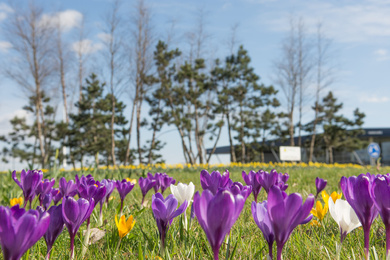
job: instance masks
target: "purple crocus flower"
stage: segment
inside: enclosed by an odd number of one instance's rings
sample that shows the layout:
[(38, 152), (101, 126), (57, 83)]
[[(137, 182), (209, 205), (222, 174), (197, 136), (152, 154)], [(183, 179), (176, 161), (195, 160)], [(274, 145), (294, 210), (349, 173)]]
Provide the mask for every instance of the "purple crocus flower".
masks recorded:
[(104, 179), (100, 182), (106, 187), (106, 193), (101, 203), (105, 201), (107, 202), (109, 199), (109, 198), (116, 187), (116, 182), (109, 179)]
[(288, 186), (287, 182), (289, 178), (289, 174), (287, 173), (278, 173), (278, 180), (276, 184), (282, 191), (285, 191), (288, 187)]
[(273, 170), (269, 173), (265, 171), (261, 170), (258, 172), (259, 176), (259, 181), (261, 185), (267, 193), (268, 194), (271, 187), (277, 183), (278, 181), (278, 173), (274, 170)]
[[(94, 202), (94, 207), (101, 201), (102, 201), (106, 193), (106, 187), (98, 181), (94, 183), (86, 181), (81, 181), (79, 186), (78, 189), (80, 198), (83, 198), (89, 201), (93, 200)], [(83, 248), (81, 254), (83, 258), (85, 254), (89, 243), (90, 231), (90, 217), (88, 217), (87, 220), (87, 229), (85, 237), (84, 235), (84, 239)]]
[(203, 190), (209, 190), (215, 195), (220, 188), (227, 188), (231, 186), (233, 182), (232, 181), (229, 177), (229, 171), (226, 170), (222, 175), (219, 171), (213, 171), (210, 175), (207, 170), (202, 170), (200, 174), (200, 179)]
[(252, 191), (252, 187), (250, 186), (245, 186), (241, 183), (239, 182), (235, 182), (230, 186), (229, 190), (233, 193), (233, 195), (241, 194), (244, 198), (246, 200), (251, 193)]
[(44, 196), (44, 197), (42, 201), (42, 207), (43, 207), (45, 211), (49, 208), (50, 205), (52, 200), (52, 196), (50, 192), (48, 193)]
[(142, 195), (142, 200), (141, 205), (143, 205), (145, 197), (149, 190), (153, 188), (156, 184), (156, 182), (155, 180), (150, 178), (146, 178), (140, 177), (138, 181), (138, 183), (140, 187)]
[(161, 187), (162, 177), (163, 173), (158, 173), (158, 172), (153, 176), (150, 172), (148, 173), (147, 174), (147, 178), (150, 180), (155, 182), (155, 186), (154, 184), (153, 188), (156, 194), (158, 192)]
[(16, 171), (13, 171), (12, 176), (13, 179), (23, 191), (24, 198), (25, 202), (24, 207), (25, 207), (28, 201), (30, 204), (30, 209), (31, 207), (31, 203), (35, 196), (35, 192), (37, 187), (42, 180), (43, 176), (43, 172), (39, 170), (29, 170), (27, 171), (23, 170), (21, 171), (20, 182), (17, 178), (16, 175)]
[(388, 199), (390, 196), (390, 178), (387, 176), (377, 176), (374, 181), (372, 185), (372, 194), (373, 200), (380, 214), (386, 230), (386, 259), (388, 259), (390, 252), (390, 200)]
[(270, 173), (267, 172), (262, 170), (258, 172), (259, 174), (259, 181), (261, 185), (265, 190), (268, 194), (271, 187), (275, 185), (276, 185), (283, 191), (284, 191), (288, 188), (288, 184), (286, 183), (289, 178), (289, 176), (286, 172), (286, 174), (279, 173), (274, 169), (269, 172)]
[(96, 206), (104, 197), (106, 193), (106, 187), (103, 185), (98, 181), (94, 184), (89, 185), (86, 183), (81, 183), (78, 189), (80, 198), (85, 198), (83, 199), (89, 200), (94, 199), (95, 205)]
[(254, 172), (256, 171), (250, 171), (247, 175), (245, 171), (242, 172), (242, 177), (247, 185), (249, 185), (252, 187), (253, 197), (254, 195), (254, 199), (257, 203), (257, 198), (260, 191), (262, 187), (259, 180), (259, 173)]
[(50, 192), (52, 196), (52, 199), (54, 203), (54, 205), (57, 205), (59, 201), (61, 201), (63, 197), (59, 189), (57, 188), (52, 188), (51, 192)]
[(69, 182), (68, 183), (64, 177), (61, 177), (59, 183), (59, 189), (61, 193), (62, 196), (72, 196), (72, 197), (76, 195), (77, 194), (77, 190), (78, 186), (77, 185), (73, 180), (69, 180)]
[(315, 198), (317, 198), (320, 193), (320, 192), (324, 190), (327, 184), (327, 180), (325, 180), (321, 178), (317, 177), (315, 181), (315, 183), (317, 191)]
[(110, 195), (113, 191), (116, 186), (111, 180), (103, 179), (100, 183), (106, 187), (106, 192), (103, 198), (99, 201), (100, 205), (100, 210), (99, 215), (98, 226), (104, 225), (103, 224), (103, 213), (102, 211), (103, 207), (103, 203), (108, 199)]
[(293, 193), (288, 195), (277, 186), (275, 185), (269, 189), (267, 209), (277, 245), (277, 259), (281, 260), (283, 247), (294, 229), (300, 224), (307, 224), (312, 218), (310, 212), (314, 204), (315, 198), (311, 193), (302, 205), (303, 200), (299, 193)]
[(53, 177), (51, 180), (47, 179), (42, 180), (38, 185), (35, 191), (36, 195), (39, 196), (40, 206), (42, 206), (43, 201), (45, 197), (51, 190), (55, 183), (55, 179)]
[(253, 217), (255, 221), (255, 222), (260, 229), (268, 245), (269, 249), (269, 255), (270, 259), (273, 259), (272, 247), (275, 239), (275, 237), (270, 219), (268, 214), (267, 201), (263, 201), (262, 203), (257, 203), (253, 200), (251, 208)]
[(9, 260), (20, 259), (26, 251), (36, 243), (45, 233), (49, 226), (50, 220), (50, 215), (45, 212), (41, 213), (36, 210), (31, 209), (27, 211), (23, 208), (19, 208), (19, 204), (18, 204), (11, 208), (0, 206), (0, 242), (2, 246), (2, 250), (4, 259)]
[(93, 176), (90, 174), (86, 176), (83, 175), (79, 178), (77, 174), (76, 174), (75, 178), (77, 186), (79, 186), (81, 182), (82, 183), (83, 183), (87, 185), (92, 185), (96, 183), (96, 181), (95, 181)]
[(62, 201), (62, 214), (64, 221), (69, 233), (70, 239), (70, 251), (71, 259), (74, 259), (74, 240), (77, 232), (83, 222), (90, 217), (95, 205), (94, 198), (89, 201), (83, 198), (81, 198), (76, 201), (73, 197), (69, 196), (65, 196)]
[(245, 198), (239, 193), (235, 194), (228, 189), (219, 189), (215, 195), (210, 191), (206, 189), (200, 196), (198, 191), (194, 196), (194, 202), (193, 202), (195, 214), (200, 225), (206, 234), (207, 237), (214, 254), (214, 259), (219, 260), (219, 251), (225, 237), (229, 232), (239, 216), (245, 204)]
[(359, 220), (362, 225), (364, 233), (364, 241), (365, 253), (366, 259), (369, 259), (369, 240), (370, 230), (372, 223), (379, 213), (374, 200), (371, 193), (372, 185), (376, 175), (366, 174), (361, 174), (358, 176), (352, 176), (348, 178), (343, 176), (340, 181), (340, 185), (345, 197), (347, 201), (351, 206), (355, 212)]
[(157, 193), (152, 196), (152, 203), (151, 207), (156, 221), (160, 236), (162, 248), (165, 248), (165, 241), (166, 235), (169, 229), (169, 227), (172, 223), (173, 219), (183, 213), (186, 209), (189, 203), (186, 201), (177, 209), (178, 203), (173, 194), (168, 195), (165, 199), (161, 193)]
[(50, 215), (50, 223), (48, 228), (45, 234), (44, 233), (44, 237), (47, 247), (47, 252), (46, 259), (49, 259), (51, 250), (56, 240), (63, 230), (64, 224), (64, 222), (62, 214), (62, 206), (61, 204), (57, 206), (53, 206), (47, 211)]
[(134, 188), (134, 184), (130, 182), (125, 179), (121, 180), (123, 181), (116, 181), (116, 187), (119, 194), (120, 195), (121, 203), (120, 216), (122, 213), (124, 200), (128, 193)]
[(171, 184), (175, 184), (176, 182), (176, 180), (172, 178), (174, 177), (169, 177), (168, 175), (165, 174), (161, 175), (160, 180), (161, 194), (163, 194), (165, 190), (169, 187), (170, 187)]

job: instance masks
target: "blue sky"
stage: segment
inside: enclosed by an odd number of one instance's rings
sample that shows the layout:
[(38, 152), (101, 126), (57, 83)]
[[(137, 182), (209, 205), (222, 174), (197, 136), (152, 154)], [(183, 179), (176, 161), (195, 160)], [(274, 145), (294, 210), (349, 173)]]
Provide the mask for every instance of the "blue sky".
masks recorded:
[[(171, 44), (186, 49), (186, 35), (196, 29), (197, 15), (200, 9), (205, 10), (205, 29), (209, 37), (205, 56), (211, 59), (218, 58), (223, 59), (229, 52), (227, 45), (232, 25), (238, 24), (237, 39), (249, 52), (256, 72), (261, 78), (261, 82), (267, 85), (274, 83), (272, 79), (275, 72), (273, 64), (281, 55), (280, 47), (289, 30), (289, 19), (291, 15), (302, 18), (311, 37), (315, 37), (316, 23), (322, 22), (326, 35), (332, 40), (333, 61), (337, 70), (335, 75), (337, 79), (327, 90), (332, 90), (340, 101), (344, 103), (343, 114), (352, 117), (352, 111), (357, 107), (366, 114), (364, 127), (390, 127), (390, 2), (385, 0), (354, 1), (350, 0), (331, 1), (281, 0), (216, 0), (212, 1), (166, 0), (145, 1), (150, 6), (152, 13), (152, 21), (156, 39), (166, 39), (172, 21), (175, 21), (174, 38)], [(65, 20), (69, 27), (68, 38), (72, 39), (75, 28), (80, 21), (80, 17), (85, 16), (91, 55), (97, 56), (102, 47), (101, 38), (101, 18), (109, 7), (110, 0), (84, 0), (50, 1), (37, 2), (43, 3), (51, 17), (66, 12)], [(14, 83), (0, 75), (0, 135), (10, 131), (9, 120), (16, 115), (23, 115), (22, 106), (26, 103), (26, 99)], [(166, 126), (161, 137), (167, 144), (164, 150), (164, 157), (168, 163), (177, 163), (184, 162), (177, 132)], [(5, 60), (10, 56), (9, 44), (0, 29), (0, 59)], [(0, 0), (0, 26), (13, 11), (7, 2)], [(126, 18), (131, 19), (133, 1), (125, 1), (122, 10)], [(308, 103), (303, 117), (309, 121), (313, 115)], [(219, 145), (228, 145), (228, 138), (224, 132)], [(131, 105), (128, 95), (122, 94), (121, 99)], [(214, 162), (227, 160), (227, 156), (219, 156)], [(10, 166), (0, 164), (0, 170)], [(283, 96), (279, 95), (279, 99), (285, 104)], [(19, 1), (21, 5), (29, 1)], [(147, 133), (143, 137), (147, 140)], [(98, 64), (100, 58), (96, 58)], [(207, 142), (206, 147), (210, 146)]]

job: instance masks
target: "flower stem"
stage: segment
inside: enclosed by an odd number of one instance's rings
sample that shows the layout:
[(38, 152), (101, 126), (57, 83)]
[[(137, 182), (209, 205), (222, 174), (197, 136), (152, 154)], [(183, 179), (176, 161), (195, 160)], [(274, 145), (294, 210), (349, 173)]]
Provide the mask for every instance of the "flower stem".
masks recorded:
[(47, 249), (47, 253), (45, 259), (45, 260), (49, 260), (50, 258), (51, 246), (48, 246)]
[(387, 225), (386, 228), (386, 260), (390, 260), (390, 225)]
[(120, 214), (120, 216), (122, 216), (123, 208), (123, 200), (121, 200)]
[(100, 210), (99, 215), (98, 222), (97, 226), (102, 226), (103, 224), (103, 211), (102, 213), (103, 206), (103, 202), (100, 202)]
[(277, 245), (277, 260), (282, 260), (282, 255), (283, 245)]
[(371, 225), (365, 225), (367, 226), (363, 227), (364, 233), (364, 242), (365, 254), (366, 260), (370, 259), (369, 258), (369, 253), (370, 243), (369, 239), (370, 233), (370, 229)]
[(269, 258), (272, 259), (273, 259), (273, 243), (269, 243), (268, 245), (269, 249)]
[(338, 245), (336, 242), (336, 260), (340, 260), (340, 256), (342, 245), (342, 240), (341, 243)]
[(86, 233), (84, 239), (83, 246), (81, 254), (81, 258), (85, 258), (84, 257), (87, 251), (90, 237), (91, 230), (90, 229), (90, 216), (87, 220), (87, 228)]
[(221, 248), (219, 248), (215, 250), (214, 251), (214, 260), (219, 260), (219, 250)]
[(117, 245), (115, 253), (115, 255), (117, 255), (121, 242), (122, 238), (120, 238)]
[(75, 234), (72, 234), (70, 237), (70, 260), (73, 260), (74, 258), (74, 246)]

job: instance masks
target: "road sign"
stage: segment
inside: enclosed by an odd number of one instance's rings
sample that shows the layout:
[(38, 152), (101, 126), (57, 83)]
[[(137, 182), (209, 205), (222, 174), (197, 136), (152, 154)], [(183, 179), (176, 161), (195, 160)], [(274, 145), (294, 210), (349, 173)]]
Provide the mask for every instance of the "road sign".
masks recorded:
[(375, 144), (374, 142), (369, 144), (367, 149), (368, 153), (371, 158), (375, 159), (379, 158), (380, 154), (380, 147), (376, 142)]
[(279, 153), (280, 151), (280, 160), (285, 161), (301, 161), (301, 149), (300, 147), (286, 146), (280, 146)]

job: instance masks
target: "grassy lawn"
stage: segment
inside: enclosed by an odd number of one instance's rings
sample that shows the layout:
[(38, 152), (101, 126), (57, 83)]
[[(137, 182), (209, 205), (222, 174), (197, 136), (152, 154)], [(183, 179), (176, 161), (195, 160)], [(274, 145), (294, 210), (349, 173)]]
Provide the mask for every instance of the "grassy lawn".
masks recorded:
[[(119, 238), (114, 218), (120, 202), (118, 193), (114, 191), (108, 208), (104, 208), (104, 224), (99, 229), (105, 232), (104, 238), (90, 245), (85, 259), (154, 259), (158, 256), (164, 259), (211, 259), (212, 252), (210, 248), (205, 234), (197, 222), (195, 217), (188, 231), (184, 230), (180, 217), (175, 218), (168, 232), (166, 252), (160, 252), (158, 230), (150, 207), (153, 188), (146, 197), (147, 206), (141, 211), (140, 206), (142, 196), (138, 183), (131, 192), (126, 196), (124, 213), (127, 217), (132, 214), (137, 222), (132, 230), (122, 241), (117, 254), (116, 249)], [(380, 169), (360, 167), (337, 167), (284, 165), (253, 165), (221, 166), (211, 166), (208, 170), (230, 171), (231, 180), (243, 182), (241, 175), (242, 171), (258, 170), (262, 169), (269, 171), (275, 167), (276, 171), (290, 174), (287, 193), (299, 192), (305, 200), (309, 193), (316, 194), (315, 178), (319, 177), (328, 180), (326, 190), (329, 194), (334, 191), (341, 192), (338, 184), (341, 176), (350, 176), (368, 172), (385, 174), (390, 171), (388, 167)], [(321, 226), (317, 227), (308, 224), (299, 226), (292, 234), (284, 248), (283, 259), (335, 259), (336, 244), (340, 239), (339, 228), (328, 212)], [(220, 259), (225, 259), (227, 255), (232, 259), (264, 259), (268, 252), (268, 246), (253, 219), (251, 212), (252, 195), (250, 195), (240, 216), (232, 229), (228, 243), (222, 245), (220, 252)], [(54, 187), (58, 187), (58, 179), (63, 176), (68, 180), (74, 178), (75, 174), (84, 175), (91, 173), (97, 181), (105, 178), (120, 179), (128, 177), (137, 179), (149, 172), (165, 172), (179, 182), (186, 183), (193, 182), (197, 191), (201, 191), (199, 175), (203, 167), (195, 167), (179, 169), (160, 169), (144, 167), (145, 169), (98, 170), (71, 172), (46, 172), (44, 178), (50, 178), (56, 175), (56, 183)], [(350, 233), (344, 242), (341, 252), (341, 259), (363, 259), (363, 230), (359, 228)], [(10, 173), (0, 174), (0, 204), (8, 207), (10, 198), (22, 196), (22, 191), (12, 179)], [(385, 259), (385, 235), (384, 226), (379, 216), (374, 222), (371, 231), (371, 237), (372, 257), (375, 249), (379, 259)], [(51, 259), (69, 259), (69, 237), (66, 227), (54, 245), (51, 255)], [(24, 259), (44, 259), (46, 252), (46, 244), (42, 239), (24, 255)], [(77, 260), (80, 253), (83, 239), (82, 234), (87, 225), (83, 224), (76, 239), (75, 247)], [(98, 204), (91, 218), (92, 228), (96, 227), (99, 209)], [(261, 190), (258, 201), (260, 202), (266, 199), (265, 191)], [(170, 189), (166, 189), (164, 196), (170, 195)], [(187, 216), (190, 216), (190, 208), (187, 208)], [(274, 255), (276, 252), (276, 245), (274, 245)]]

